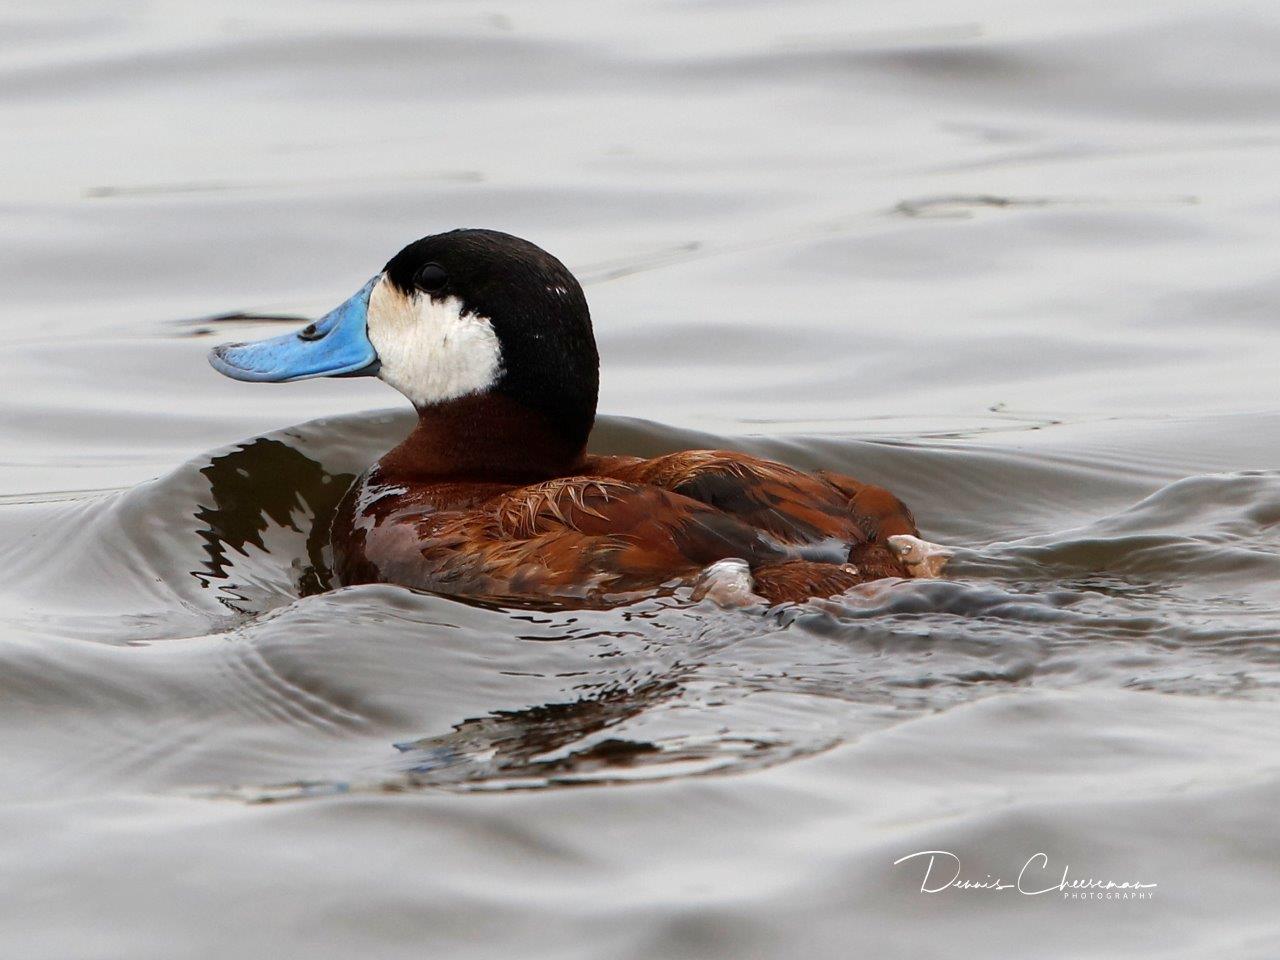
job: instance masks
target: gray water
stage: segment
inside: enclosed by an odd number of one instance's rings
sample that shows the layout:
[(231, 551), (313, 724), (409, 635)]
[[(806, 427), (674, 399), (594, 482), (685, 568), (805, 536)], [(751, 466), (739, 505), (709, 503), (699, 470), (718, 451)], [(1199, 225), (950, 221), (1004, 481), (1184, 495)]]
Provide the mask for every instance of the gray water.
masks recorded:
[[(644, 3), (120, 3), (10, 2), (0, 9), (0, 374), (5, 385), (0, 466), (0, 955), (16, 958), (332, 957), (1273, 957), (1280, 953), (1280, 411), (1276, 403), (1280, 137), (1280, 11), (1263, 3)], [(563, 258), (586, 284), (604, 360), (600, 452), (729, 446), (889, 485), (913, 506), (926, 536), (958, 548), (950, 576), (762, 614), (720, 611), (679, 595), (609, 612), (538, 614), (488, 609), (381, 585), (326, 592), (320, 530), (345, 481), (407, 432), (410, 413), (380, 383), (343, 380), (261, 388), (220, 379), (203, 361), (210, 344), (282, 330), (264, 315), (315, 315), (343, 299), (409, 239), (456, 226), (487, 226), (526, 236)], [(924, 850), (956, 853), (966, 879), (1012, 881), (1036, 853), (1027, 889), (1070, 878), (1150, 883), (1139, 900), (978, 889), (922, 893)]]

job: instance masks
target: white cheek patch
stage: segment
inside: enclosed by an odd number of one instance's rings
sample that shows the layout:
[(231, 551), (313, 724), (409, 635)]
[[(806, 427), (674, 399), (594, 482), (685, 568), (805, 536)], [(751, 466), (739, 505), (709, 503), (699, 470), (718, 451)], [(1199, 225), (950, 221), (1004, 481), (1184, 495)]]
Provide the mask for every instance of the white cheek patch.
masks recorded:
[(498, 380), (502, 367), (501, 346), (489, 319), (476, 315), (463, 315), (463, 303), (453, 296), (437, 301), (425, 294), (403, 294), (384, 277), (376, 284), (370, 296), (367, 318), (368, 336), (381, 361), (379, 378), (406, 396), (416, 406), (428, 406), (486, 390)]

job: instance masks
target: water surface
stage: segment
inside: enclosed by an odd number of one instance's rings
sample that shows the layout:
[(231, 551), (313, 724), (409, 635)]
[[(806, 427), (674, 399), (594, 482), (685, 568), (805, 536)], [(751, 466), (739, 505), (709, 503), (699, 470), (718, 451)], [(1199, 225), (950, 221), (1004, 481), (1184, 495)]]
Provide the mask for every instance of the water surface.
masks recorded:
[[(0, 952), (20, 958), (226, 956), (528, 957), (1025, 956), (1273, 957), (1280, 797), (1280, 415), (1275, 402), (1280, 78), (1280, 20), (1267, 5), (830, 3), (412, 4), (13, 3), (0, 12), (0, 287), (5, 294), (0, 476), (0, 819), (7, 903)], [(587, 285), (604, 361), (596, 451), (643, 453), (723, 445), (889, 485), (910, 503), (927, 536), (959, 549), (948, 580), (891, 585), (808, 606), (728, 613), (677, 595), (613, 611), (536, 613), (487, 608), (380, 585), (329, 591), (323, 524), (347, 481), (408, 431), (409, 413), (381, 384), (356, 380), (256, 387), (220, 379), (202, 359), (210, 344), (282, 330), (274, 315), (311, 316), (342, 300), (408, 239), (455, 226), (487, 226), (527, 236), (562, 257)], [(920, 894), (921, 869), (893, 861), (930, 848), (956, 852), (969, 878), (1012, 877), (1038, 851), (1073, 876), (1159, 884), (1141, 903), (975, 890)]]

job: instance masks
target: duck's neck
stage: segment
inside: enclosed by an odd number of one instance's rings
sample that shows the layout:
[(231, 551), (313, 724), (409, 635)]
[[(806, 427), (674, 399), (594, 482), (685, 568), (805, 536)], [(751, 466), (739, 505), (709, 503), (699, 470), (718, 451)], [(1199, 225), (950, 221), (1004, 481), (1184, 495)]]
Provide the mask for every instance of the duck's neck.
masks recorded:
[(420, 409), (418, 422), (412, 433), (379, 461), (379, 470), (385, 477), (399, 479), (475, 479), (529, 482), (570, 474), (584, 462), (585, 443), (564, 436), (545, 414), (498, 393), (483, 393)]

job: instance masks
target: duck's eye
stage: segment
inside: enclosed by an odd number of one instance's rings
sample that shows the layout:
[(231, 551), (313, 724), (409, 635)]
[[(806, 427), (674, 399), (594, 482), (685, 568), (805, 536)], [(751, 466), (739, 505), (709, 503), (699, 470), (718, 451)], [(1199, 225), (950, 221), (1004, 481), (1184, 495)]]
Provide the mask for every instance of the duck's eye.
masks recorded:
[(419, 269), (415, 277), (415, 284), (419, 289), (431, 293), (439, 292), (446, 285), (448, 278), (446, 271), (439, 265), (435, 263), (427, 263)]

